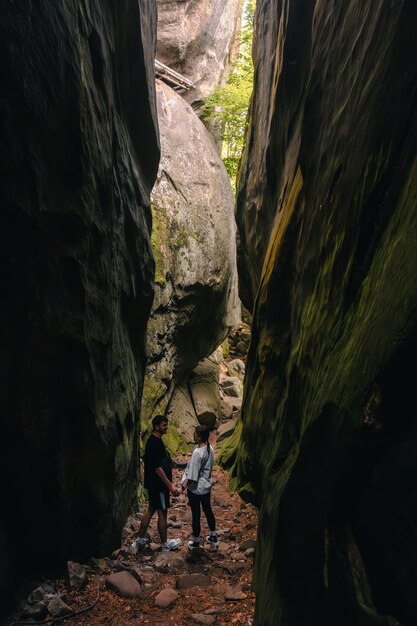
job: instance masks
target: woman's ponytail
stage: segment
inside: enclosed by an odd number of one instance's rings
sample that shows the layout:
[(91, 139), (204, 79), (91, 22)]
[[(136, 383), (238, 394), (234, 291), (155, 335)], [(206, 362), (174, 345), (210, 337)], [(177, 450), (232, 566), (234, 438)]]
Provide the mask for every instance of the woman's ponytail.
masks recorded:
[(196, 427), (196, 431), (202, 442), (205, 442), (207, 445), (207, 451), (209, 455), (210, 453), (210, 447), (209, 438), (210, 432), (207, 426), (203, 425), (200, 425)]

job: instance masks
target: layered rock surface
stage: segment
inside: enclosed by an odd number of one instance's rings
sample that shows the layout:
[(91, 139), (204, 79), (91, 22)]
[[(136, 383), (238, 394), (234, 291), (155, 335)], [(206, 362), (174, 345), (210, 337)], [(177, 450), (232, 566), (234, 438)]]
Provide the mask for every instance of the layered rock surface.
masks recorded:
[(195, 87), (183, 96), (195, 109), (209, 96), (228, 74), (231, 60), (236, 53), (236, 34), (240, 22), (243, 0), (158, 0), (158, 33), (157, 56), (160, 61), (179, 72), (194, 83)]
[(183, 384), (199, 361), (212, 353), (240, 318), (240, 309), (237, 288), (234, 200), (226, 170), (217, 152), (213, 139), (188, 104), (168, 86), (157, 81), (158, 116), (161, 139), (161, 161), (156, 183), (152, 194), (153, 232), (152, 236), (156, 262), (155, 297), (148, 328), (148, 365), (142, 407), (143, 419), (150, 419), (155, 413), (164, 411), (176, 384)]
[(145, 327), (151, 304), (153, 284), (153, 259), (151, 249), (149, 196), (156, 175), (159, 158), (153, 72), (157, 10), (153, 2), (126, 0), (111, 4), (94, 0), (82, 4), (13, 2), (3, 6), (0, 26), (2, 89), (0, 97), (2, 185), (1, 190), (2, 219), (0, 248), (2, 272), (0, 412), (2, 509), (0, 525), (0, 588), (5, 595), (23, 559), (26, 573), (68, 560), (107, 553), (116, 546), (135, 494), (138, 477), (138, 418), (145, 360)]
[[(247, 300), (256, 299), (241, 424), (236, 430), (237, 455), (232, 475), (242, 494), (260, 503), (259, 539), (256, 562), (256, 625), (290, 626), (417, 623), (415, 595), (417, 543), (416, 460), (416, 426), (413, 376), (417, 329), (417, 272), (416, 131), (417, 44), (414, 34), (417, 12), (415, 2), (331, 2), (262, 0), (257, 5), (255, 83), (248, 148), (240, 175), (238, 214)], [(230, 444), (222, 459), (231, 463), (234, 454)]]

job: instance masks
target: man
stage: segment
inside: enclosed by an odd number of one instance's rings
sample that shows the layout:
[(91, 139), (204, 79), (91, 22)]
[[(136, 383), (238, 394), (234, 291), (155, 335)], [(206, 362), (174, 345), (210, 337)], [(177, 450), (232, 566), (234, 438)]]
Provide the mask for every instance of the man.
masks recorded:
[(168, 420), (165, 416), (157, 415), (152, 420), (153, 431), (146, 442), (144, 458), (144, 484), (148, 491), (149, 501), (148, 509), (143, 515), (139, 531), (139, 536), (132, 545), (140, 549), (146, 548), (147, 542), (145, 535), (153, 515), (157, 510), (158, 518), (158, 531), (160, 536), (162, 552), (178, 549), (181, 544), (181, 539), (173, 539), (167, 540), (167, 512), (170, 505), (169, 494), (179, 495), (180, 491), (172, 485), (172, 461), (161, 438), (168, 430)]

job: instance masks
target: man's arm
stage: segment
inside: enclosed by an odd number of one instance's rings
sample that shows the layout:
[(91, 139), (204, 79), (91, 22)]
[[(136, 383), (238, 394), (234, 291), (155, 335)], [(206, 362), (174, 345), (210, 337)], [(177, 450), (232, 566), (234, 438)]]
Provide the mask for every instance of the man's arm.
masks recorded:
[(157, 468), (155, 468), (155, 472), (167, 487), (172, 494), (175, 495), (179, 495), (179, 490), (170, 482), (161, 466)]

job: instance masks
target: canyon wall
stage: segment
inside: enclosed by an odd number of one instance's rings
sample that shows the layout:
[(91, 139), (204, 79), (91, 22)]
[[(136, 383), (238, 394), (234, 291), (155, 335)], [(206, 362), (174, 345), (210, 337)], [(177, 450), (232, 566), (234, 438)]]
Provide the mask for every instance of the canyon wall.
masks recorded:
[(109, 2), (26, 2), (18, 0), (3, 6), (0, 21), (2, 91), (0, 97), (2, 186), (1, 191), (2, 218), (0, 251), (2, 272), (0, 413), (2, 510), (0, 525), (0, 587), (4, 595), (16, 575), (32, 573), (71, 560), (107, 554), (119, 543), (122, 526), (130, 510), (138, 482), (138, 424), (145, 360), (145, 332), (153, 295), (153, 259), (150, 240), (150, 193), (156, 176), (159, 157), (153, 69), (156, 34), (156, 5), (148, 0)]
[(232, 466), (232, 481), (243, 495), (261, 505), (255, 572), (257, 600), (255, 622), (258, 626), (413, 624), (417, 623), (416, 583), (417, 469), (414, 379), (417, 330), (417, 117), (416, 112), (417, 80), (416, 5), (413, 1), (258, 0), (256, 17), (255, 82), (247, 146), (240, 172), (237, 215), (242, 251), (240, 261), (241, 279), (247, 302), (254, 302), (253, 332), (248, 361), (241, 423), (223, 455), (223, 462)]

